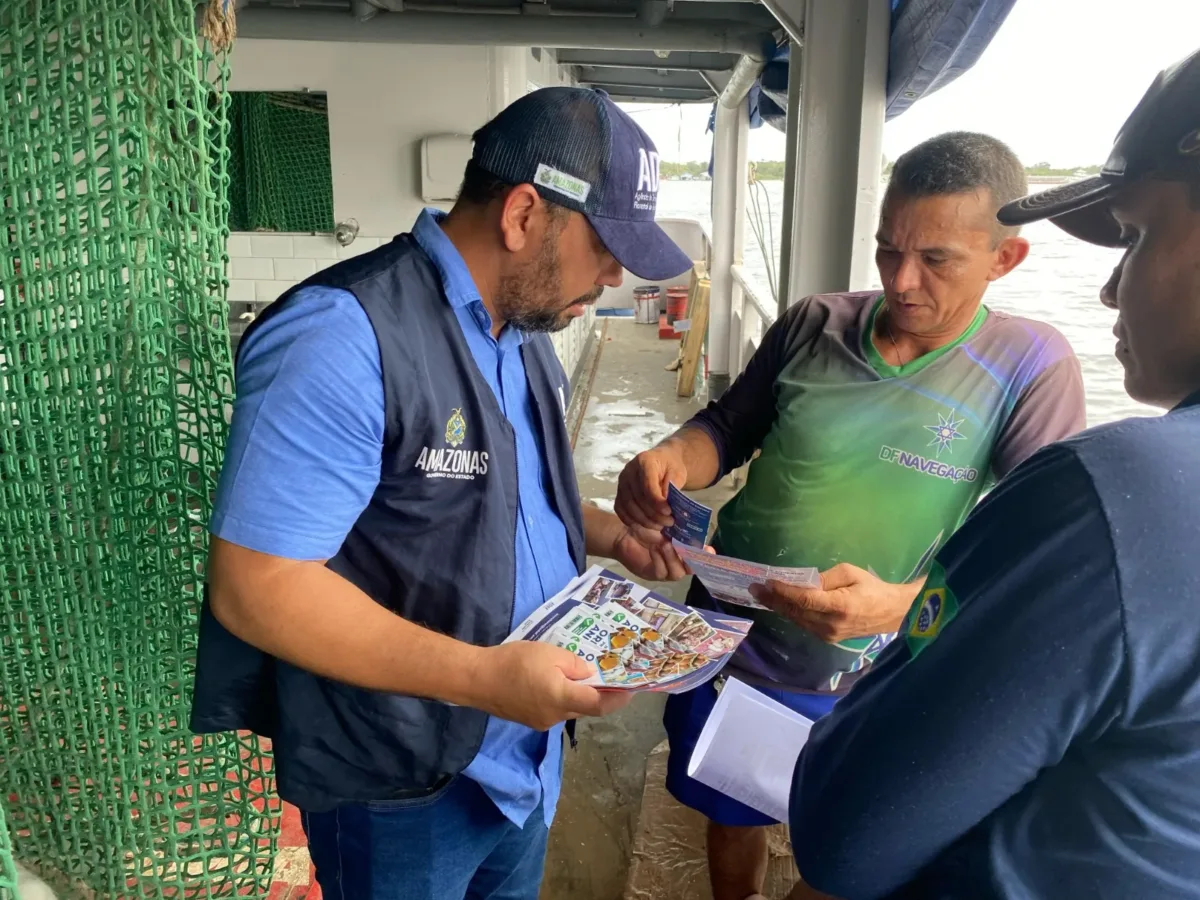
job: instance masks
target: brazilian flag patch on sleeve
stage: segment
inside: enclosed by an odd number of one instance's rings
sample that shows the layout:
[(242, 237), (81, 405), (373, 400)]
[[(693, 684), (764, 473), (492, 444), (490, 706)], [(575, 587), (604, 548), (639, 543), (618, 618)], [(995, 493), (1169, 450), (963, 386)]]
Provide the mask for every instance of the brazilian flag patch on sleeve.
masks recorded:
[(910, 654), (914, 658), (938, 637), (947, 624), (956, 616), (959, 608), (957, 598), (947, 584), (943, 568), (935, 561), (932, 566), (926, 584), (911, 608), (903, 628)]

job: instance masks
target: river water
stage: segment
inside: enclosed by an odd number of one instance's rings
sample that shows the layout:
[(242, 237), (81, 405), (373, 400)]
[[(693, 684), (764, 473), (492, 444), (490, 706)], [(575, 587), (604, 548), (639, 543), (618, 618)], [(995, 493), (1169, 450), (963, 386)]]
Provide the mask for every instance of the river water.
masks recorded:
[[(1160, 411), (1131, 400), (1123, 389), (1123, 371), (1113, 354), (1115, 340), (1111, 332), (1116, 313), (1101, 306), (1097, 294), (1119, 259), (1119, 251), (1094, 246), (1071, 238), (1050, 223), (1041, 222), (1028, 227), (1024, 233), (1033, 246), (1027, 262), (988, 289), (985, 301), (989, 307), (1052, 323), (1068, 338), (1081, 362), (1087, 401), (1090, 426), (1132, 415), (1157, 415)], [(710, 182), (662, 181), (657, 209), (660, 216), (696, 218), (710, 228)], [(748, 223), (746, 230), (744, 270), (761, 285), (760, 297), (771, 298), (764, 257)], [(766, 196), (759, 206), (768, 217), (778, 246), (782, 215), (782, 182), (763, 182)]]

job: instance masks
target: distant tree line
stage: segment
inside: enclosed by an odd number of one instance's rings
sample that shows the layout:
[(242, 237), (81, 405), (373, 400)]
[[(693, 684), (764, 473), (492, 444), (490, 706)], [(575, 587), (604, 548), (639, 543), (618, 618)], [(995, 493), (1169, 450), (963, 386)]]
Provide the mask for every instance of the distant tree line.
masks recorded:
[[(663, 161), (660, 164), (660, 176), (667, 179), (679, 179), (685, 176), (692, 178), (707, 176), (708, 162), (693, 162), (679, 163)], [(1025, 168), (1026, 174), (1032, 176), (1051, 176), (1068, 177), (1085, 174), (1090, 175), (1098, 174), (1102, 168), (1097, 165), (1069, 168), (1052, 167), (1048, 162), (1039, 162)], [(778, 181), (784, 178), (784, 161), (759, 161), (750, 163), (755, 179), (763, 181)], [(890, 176), (894, 163), (884, 158), (882, 173), (885, 178)]]
[(1040, 176), (1061, 176), (1066, 177), (1078, 174), (1096, 175), (1100, 173), (1102, 167), (1098, 165), (1072, 168), (1056, 168), (1045, 162), (1039, 162), (1032, 166), (1027, 166), (1025, 170), (1027, 175)]
[(708, 168), (708, 163), (702, 162), (694, 162), (680, 163), (660, 161), (659, 167), (660, 177), (670, 179), (677, 179), (685, 175), (693, 177), (707, 174)]

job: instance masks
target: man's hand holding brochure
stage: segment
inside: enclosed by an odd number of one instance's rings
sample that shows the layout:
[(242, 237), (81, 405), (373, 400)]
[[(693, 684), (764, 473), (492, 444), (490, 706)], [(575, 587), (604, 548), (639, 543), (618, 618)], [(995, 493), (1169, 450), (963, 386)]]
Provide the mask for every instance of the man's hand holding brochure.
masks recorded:
[(570, 650), (593, 667), (593, 675), (582, 682), (602, 690), (684, 692), (717, 676), (752, 625), (745, 619), (681, 606), (600, 566), (594, 566), (521, 623), (506, 641), (533, 640)]
[(707, 552), (704, 548), (713, 510), (688, 497), (671, 484), (668, 490), (668, 503), (671, 507), (674, 524), (665, 530), (680, 558), (714, 598), (732, 604), (758, 609), (766, 608), (751, 595), (750, 586), (775, 581), (794, 586), (819, 588), (821, 584), (820, 572), (814, 568), (790, 568), (766, 566)]

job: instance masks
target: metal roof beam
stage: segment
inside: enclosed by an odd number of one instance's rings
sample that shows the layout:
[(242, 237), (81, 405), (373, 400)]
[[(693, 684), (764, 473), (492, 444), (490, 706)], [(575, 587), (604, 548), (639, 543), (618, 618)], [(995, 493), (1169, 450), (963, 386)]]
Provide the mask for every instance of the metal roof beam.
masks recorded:
[(785, 30), (794, 45), (803, 46), (805, 37), (804, 28), (807, 0), (761, 0), (762, 4)]
[(584, 83), (588, 86), (602, 89), (616, 102), (711, 103), (716, 96), (708, 89), (695, 89), (665, 88), (653, 86), (608, 85), (601, 83)]
[(652, 50), (563, 50), (558, 57), (559, 64), (586, 67), (608, 67), (634, 69), (654, 69), (670, 71), (695, 71), (699, 72), (731, 70), (736, 64), (739, 57), (733, 54), (690, 52), (686, 51), (664, 52), (659, 53)]
[(650, 85), (707, 90), (706, 83), (699, 73), (687, 72), (657, 72), (652, 70), (579, 67), (577, 75), (579, 81), (594, 84), (625, 85), (633, 86)]
[(538, 46), (571, 49), (619, 49), (684, 50), (742, 54), (764, 60), (775, 43), (770, 32), (753, 30), (738, 22), (681, 22), (669, 20), (654, 28), (634, 20), (586, 16), (569, 17), (416, 12), (382, 13), (367, 22), (356, 21), (352, 16), (334, 11), (300, 9), (290, 10), (250, 7), (242, 11), (237, 20), (239, 37), (264, 39), (462, 45)]
[(727, 71), (706, 71), (701, 74), (705, 81), (713, 91), (714, 95), (718, 96), (723, 93), (731, 80), (732, 70)]

